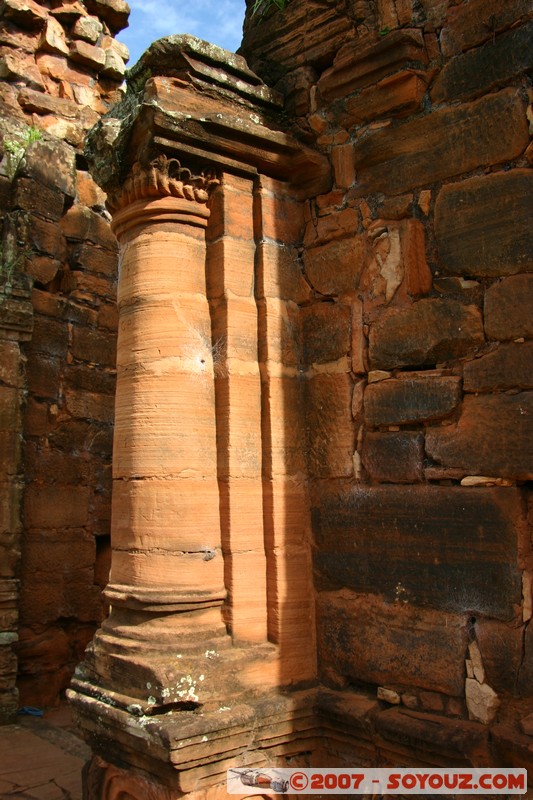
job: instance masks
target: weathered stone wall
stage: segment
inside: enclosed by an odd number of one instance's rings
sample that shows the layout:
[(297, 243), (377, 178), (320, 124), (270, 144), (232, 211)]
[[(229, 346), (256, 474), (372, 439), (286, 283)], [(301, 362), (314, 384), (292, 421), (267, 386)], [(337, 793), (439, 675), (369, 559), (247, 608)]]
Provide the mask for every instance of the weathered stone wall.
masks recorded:
[[(296, 132), (330, 158), (334, 176), (332, 190), (309, 201), (300, 248), (302, 273), (311, 289), (299, 303), (303, 339), (309, 472), (314, 540), (319, 662), (322, 682), (337, 689), (361, 688), (385, 702), (408, 709), (501, 724), (492, 729), (495, 749), (510, 735), (518, 752), (524, 741), (520, 728), (505, 728), (518, 701), (524, 715), (530, 710), (533, 651), (530, 628), (532, 568), (529, 483), (533, 467), (531, 302), (533, 289), (531, 220), (531, 51), (533, 16), (530, 3), (517, 0), (330, 2), (292, 0), (284, 11), (247, 19), (242, 51), (252, 68), (284, 94)], [(401, 714), (391, 719), (385, 739), (404, 736)]]
[[(8, 341), (0, 388), (9, 403), (9, 415), (1, 427), (6, 429), (6, 481), (11, 484), (11, 513), (2, 527), (2, 547), (7, 549), (6, 590), (19, 595), (6, 600), (9, 612), (1, 624), (9, 642), (18, 634), (19, 687), (21, 704), (48, 705), (57, 702), (104, 612), (100, 592), (107, 579), (109, 551), (110, 483), (115, 360), (117, 247), (104, 209), (105, 197), (88, 174), (82, 153), (85, 133), (119, 96), (128, 52), (113, 36), (126, 25), (129, 10), (124, 0), (88, 0), (84, 3), (4, 0), (0, 12), (1, 193), (2, 279), (0, 317), (8, 328), (17, 293), (25, 288), (31, 296), (24, 342)], [(8, 694), (9, 713), (17, 706), (14, 691), (15, 656), (9, 644), (9, 655), (0, 663), (2, 687)], [(18, 631), (11, 617), (19, 607)]]

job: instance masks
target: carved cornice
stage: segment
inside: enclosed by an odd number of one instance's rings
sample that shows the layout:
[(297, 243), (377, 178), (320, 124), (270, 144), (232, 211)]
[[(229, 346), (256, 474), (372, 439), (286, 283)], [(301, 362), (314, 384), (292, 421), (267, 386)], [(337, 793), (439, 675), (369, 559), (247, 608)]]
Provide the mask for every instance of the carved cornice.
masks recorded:
[(202, 204), (207, 203), (209, 194), (213, 187), (220, 183), (213, 169), (204, 170), (200, 175), (195, 175), (187, 168), (182, 166), (176, 158), (169, 158), (162, 154), (145, 166), (138, 162), (134, 163), (130, 174), (119, 191), (108, 196), (107, 205), (112, 214), (139, 200), (173, 197), (187, 200)]

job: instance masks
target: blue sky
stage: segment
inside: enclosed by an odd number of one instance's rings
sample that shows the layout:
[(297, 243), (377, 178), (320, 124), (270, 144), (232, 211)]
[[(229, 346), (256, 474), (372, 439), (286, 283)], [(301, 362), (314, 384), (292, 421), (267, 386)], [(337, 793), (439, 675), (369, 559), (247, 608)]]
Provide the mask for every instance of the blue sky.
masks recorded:
[(235, 52), (240, 43), (245, 7), (245, 0), (128, 0), (131, 10), (128, 28), (120, 33), (117, 38), (129, 47), (131, 56), (127, 66), (131, 67), (150, 44), (158, 38), (179, 33), (189, 33)]

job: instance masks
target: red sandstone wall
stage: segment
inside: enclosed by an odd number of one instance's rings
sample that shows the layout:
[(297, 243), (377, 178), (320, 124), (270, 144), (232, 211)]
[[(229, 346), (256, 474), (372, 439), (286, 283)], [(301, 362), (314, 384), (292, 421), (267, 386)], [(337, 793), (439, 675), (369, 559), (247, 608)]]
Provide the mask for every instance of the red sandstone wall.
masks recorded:
[[(100, 591), (106, 581), (109, 557), (110, 477), (117, 316), (115, 306), (117, 248), (104, 207), (105, 197), (90, 178), (82, 154), (85, 133), (119, 96), (128, 50), (112, 37), (127, 24), (129, 10), (124, 0), (88, 0), (84, 3), (5, 0), (0, 13), (0, 87), (2, 150), (0, 211), (4, 261), (12, 252), (21, 281), (30, 286), (33, 315), (33, 333), (22, 349), (17, 370), (23, 369), (21, 411), (6, 424), (10, 436), (23, 437), (20, 479), (25, 484), (20, 515), (17, 497), (12, 505), (23, 529), (16, 542), (14, 524), (1, 537), (12, 554), (6, 580), (20, 579), (18, 636), (20, 704), (46, 705), (56, 703), (103, 613)], [(3, 309), (11, 304), (13, 291), (3, 283)], [(10, 655), (9, 690), (12, 695), (13, 659)], [(1, 392), (6, 393), (10, 383), (2, 376)], [(27, 146), (29, 136), (38, 140)]]
[[(394, 705), (466, 718), (465, 677), (472, 719), (493, 721), (499, 695), (502, 721), (518, 697), (527, 712), (533, 666), (531, 575), (533, 566), (528, 508), (533, 458), (533, 373), (531, 196), (532, 179), (530, 55), (533, 11), (525, 0), (349, 1), (342, 12), (332, 3), (293, 0), (285, 10), (260, 21), (249, 16), (242, 50), (252, 68), (284, 92), (298, 132), (330, 157), (334, 175), (332, 190), (308, 203), (301, 247), (302, 270), (311, 290), (300, 306), (314, 540), (319, 662), (323, 682), (334, 687), (363, 687)], [(507, 729), (499, 725), (493, 738), (504, 751)], [(471, 668), (478, 645), (485, 674)], [(522, 747), (519, 729), (512, 747)]]

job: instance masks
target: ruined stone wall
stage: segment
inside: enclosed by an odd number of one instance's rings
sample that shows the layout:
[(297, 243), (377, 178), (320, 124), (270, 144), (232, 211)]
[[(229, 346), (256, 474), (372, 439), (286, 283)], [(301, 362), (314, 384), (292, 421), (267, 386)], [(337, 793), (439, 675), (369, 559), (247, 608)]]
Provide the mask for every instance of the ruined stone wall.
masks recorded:
[[(391, 707), (376, 742), (398, 764), (405, 758), (406, 714), (411, 714), (412, 735), (428, 744), (431, 729), (415, 719), (417, 711), (493, 723), (491, 747), (509, 759), (529, 743), (516, 719), (530, 711), (533, 646), (531, 630), (532, 598), (531, 506), (533, 389), (531, 190), (531, 52), (533, 11), (526, 0), (350, 0), (342, 3), (292, 0), (284, 11), (247, 19), (242, 51), (252, 69), (284, 93), (294, 132), (329, 156), (334, 176), (332, 190), (309, 201), (301, 238), (301, 268), (311, 291), (298, 301), (302, 331), (308, 461), (312, 512), (320, 678), (327, 687), (363, 690)], [(337, 742), (327, 757), (340, 757), (343, 745)]]
[[(82, 153), (85, 133), (119, 97), (128, 51), (113, 35), (127, 24), (129, 10), (124, 0), (89, 0), (82, 2), (4, 0), (0, 7), (0, 91), (1, 132), (0, 203), (2, 258), (0, 325), (9, 330), (1, 353), (0, 400), (7, 410), (2, 416), (3, 463), (3, 485), (8, 493), (7, 512), (2, 518), (1, 628), (5, 653), (0, 662), (0, 702), (7, 717), (19, 704), (48, 705), (57, 702), (104, 612), (100, 592), (107, 579), (109, 555), (110, 479), (114, 390), (117, 246), (104, 209), (105, 197), (88, 174)], [(20, 700), (13, 688), (18, 656)]]

